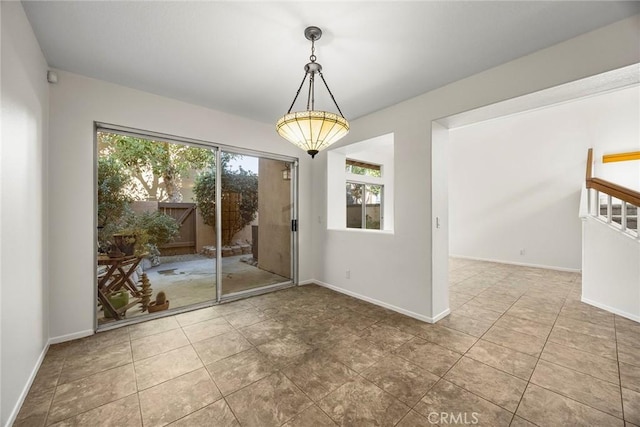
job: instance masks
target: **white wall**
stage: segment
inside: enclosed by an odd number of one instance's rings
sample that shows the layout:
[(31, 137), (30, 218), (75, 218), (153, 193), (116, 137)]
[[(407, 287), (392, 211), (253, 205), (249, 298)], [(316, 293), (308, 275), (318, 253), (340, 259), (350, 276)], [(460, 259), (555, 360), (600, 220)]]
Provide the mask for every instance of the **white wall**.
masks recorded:
[(94, 327), (94, 224), (94, 155), (93, 122), (97, 121), (241, 147), (292, 156), (300, 156), (300, 219), (299, 223), (300, 261), (300, 281), (311, 279), (309, 214), (310, 198), (310, 160), (307, 155), (278, 136), (273, 125), (261, 123), (101, 81), (65, 72), (59, 72), (59, 83), (51, 86), (50, 149), (49, 161), (50, 173), (49, 188), (52, 195), (50, 206), (50, 244), (48, 251), (50, 258), (51, 302), (51, 338), (55, 341), (68, 339), (90, 333)]
[[(625, 66), (640, 62), (637, 40), (640, 36), (640, 17), (636, 16), (516, 60), (353, 121), (349, 135), (338, 144), (345, 145), (375, 136), (393, 132), (395, 140), (395, 226), (393, 235), (361, 233), (327, 230), (326, 217), (314, 229), (314, 259), (316, 263), (315, 278), (343, 291), (377, 301), (419, 318), (432, 319), (441, 313), (438, 303), (432, 300), (432, 229), (434, 216), (446, 217), (446, 206), (432, 205), (432, 187), (438, 186), (447, 176), (434, 176), (431, 167), (431, 122), (437, 119)], [(326, 153), (316, 157), (313, 172), (313, 182), (326, 183)], [(318, 188), (312, 208), (318, 215), (326, 211), (326, 185)], [(351, 269), (351, 279), (345, 279), (345, 269)], [(443, 224), (442, 232), (446, 234), (447, 224)]]
[(47, 65), (25, 15), (20, 2), (1, 2), (1, 65), (2, 143), (0, 149), (1, 214), (0, 225), (0, 256), (1, 310), (0, 330), (1, 426), (11, 423), (32, 379), (48, 341), (48, 310), (46, 254), (46, 187), (44, 183), (46, 176), (45, 158), (47, 149), (48, 93), (46, 78)]
[(631, 319), (640, 322), (640, 241), (618, 231), (614, 227), (587, 215), (583, 221), (584, 245), (583, 259), (582, 301)]
[(452, 255), (505, 262), (574, 270), (581, 270), (581, 224), (578, 214), (581, 187), (584, 183), (587, 149), (593, 148), (596, 161), (596, 175), (631, 188), (639, 186), (640, 162), (601, 164), (602, 154), (640, 150), (640, 87), (636, 86), (549, 107), (452, 130), (449, 136), (449, 217), (450, 251)]

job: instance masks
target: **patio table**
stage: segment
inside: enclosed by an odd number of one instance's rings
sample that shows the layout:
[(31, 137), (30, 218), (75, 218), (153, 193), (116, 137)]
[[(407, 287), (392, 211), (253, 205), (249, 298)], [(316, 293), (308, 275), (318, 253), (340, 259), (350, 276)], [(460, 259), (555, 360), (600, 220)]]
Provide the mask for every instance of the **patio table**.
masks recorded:
[[(112, 258), (107, 256), (99, 255), (97, 261), (98, 266), (104, 266), (108, 269), (103, 274), (98, 276), (98, 299), (105, 310), (106, 310), (117, 320), (121, 319), (126, 310), (137, 304), (141, 301), (142, 293), (133, 280), (132, 276), (146, 254), (136, 255)], [(123, 289), (124, 288), (135, 299), (123, 307), (116, 309), (111, 303), (109, 299), (110, 295)]]

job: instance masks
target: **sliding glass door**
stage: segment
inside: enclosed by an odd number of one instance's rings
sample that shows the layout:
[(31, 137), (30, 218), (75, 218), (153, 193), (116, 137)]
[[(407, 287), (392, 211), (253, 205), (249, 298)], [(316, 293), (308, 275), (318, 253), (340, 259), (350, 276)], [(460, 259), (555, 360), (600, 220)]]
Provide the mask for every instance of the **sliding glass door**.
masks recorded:
[(221, 258), (220, 293), (222, 298), (232, 298), (258, 291), (270, 287), (291, 283), (293, 278), (293, 265), (292, 246), (293, 241), (292, 222), (294, 211), (294, 206), (292, 186), (295, 167), (291, 162), (244, 154), (221, 151)]
[(230, 150), (202, 142), (138, 131), (107, 125), (96, 125), (96, 132), (96, 324), (98, 328), (138, 321), (149, 315), (159, 316), (215, 304), (226, 299), (234, 299), (292, 284), (295, 280), (296, 253), (295, 226), (296, 163), (291, 159)]

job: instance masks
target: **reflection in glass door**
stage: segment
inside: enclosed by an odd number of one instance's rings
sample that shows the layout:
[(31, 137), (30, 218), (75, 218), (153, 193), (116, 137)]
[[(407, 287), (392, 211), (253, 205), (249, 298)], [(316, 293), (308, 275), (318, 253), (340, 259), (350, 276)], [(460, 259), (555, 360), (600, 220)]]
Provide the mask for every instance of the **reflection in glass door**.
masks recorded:
[(222, 152), (220, 176), (221, 183), (220, 206), (221, 230), (219, 242), (221, 246), (220, 256), (221, 264), (220, 279), (221, 298), (230, 297), (253, 292), (265, 287), (291, 283), (293, 276), (292, 247), (292, 220), (294, 211), (292, 185), (293, 164), (285, 161), (228, 152)]

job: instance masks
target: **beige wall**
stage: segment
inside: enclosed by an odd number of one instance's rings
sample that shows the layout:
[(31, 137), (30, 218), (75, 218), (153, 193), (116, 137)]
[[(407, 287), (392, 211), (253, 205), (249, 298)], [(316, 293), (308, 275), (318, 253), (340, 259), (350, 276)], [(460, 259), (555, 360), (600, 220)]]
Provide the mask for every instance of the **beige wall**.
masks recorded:
[(282, 171), (285, 166), (285, 162), (260, 158), (259, 163), (259, 175), (258, 201), (260, 217), (258, 236), (259, 247), (258, 252), (258, 264), (259, 268), (287, 277), (291, 277), (291, 234), (290, 230), (291, 222), (291, 200), (290, 191), (291, 181), (282, 179)]

